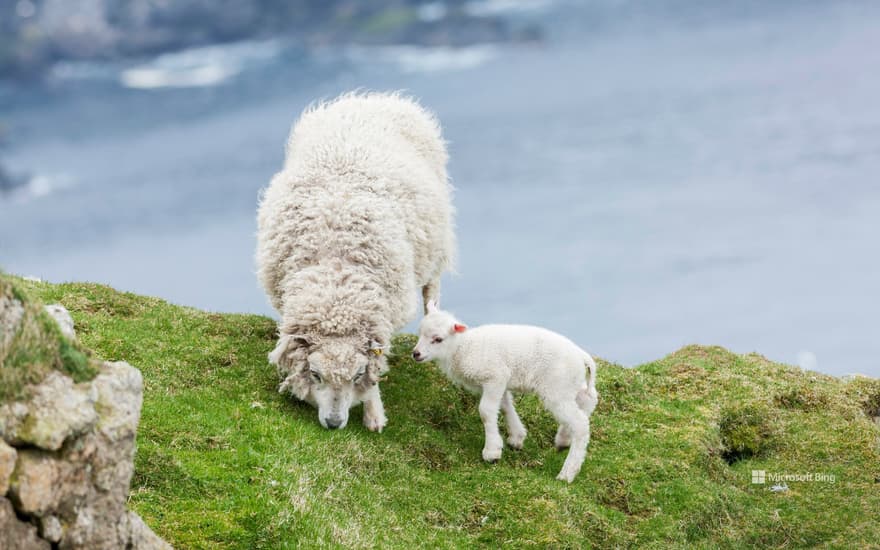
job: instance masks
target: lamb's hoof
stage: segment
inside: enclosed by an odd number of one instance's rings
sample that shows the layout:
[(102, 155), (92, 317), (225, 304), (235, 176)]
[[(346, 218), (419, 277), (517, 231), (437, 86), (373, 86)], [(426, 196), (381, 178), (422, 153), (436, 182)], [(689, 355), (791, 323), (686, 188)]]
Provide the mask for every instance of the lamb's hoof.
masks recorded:
[(570, 476), (560, 471), (559, 475), (557, 475), (556, 479), (559, 480), (564, 481), (568, 483), (572, 483), (574, 479), (574, 476)]
[(500, 449), (483, 449), (482, 454), (483, 460), (490, 463), (496, 463), (501, 458), (502, 450)]
[(510, 434), (507, 439), (507, 443), (512, 449), (519, 450), (523, 449), (523, 444), (526, 437), (526, 433), (525, 432), (518, 434)]
[(378, 418), (374, 417), (364, 417), (364, 425), (369, 431), (381, 433), (383, 429), (387, 423), (387, 418), (383, 416)]
[(560, 443), (556, 443), (554, 448), (558, 451), (563, 451), (569, 448), (571, 443), (567, 443), (564, 442)]

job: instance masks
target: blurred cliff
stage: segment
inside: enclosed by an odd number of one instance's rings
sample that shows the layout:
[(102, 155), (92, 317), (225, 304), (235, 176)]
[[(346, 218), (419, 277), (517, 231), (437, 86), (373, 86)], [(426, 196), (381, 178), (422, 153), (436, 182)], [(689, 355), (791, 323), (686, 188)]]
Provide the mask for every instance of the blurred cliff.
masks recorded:
[(520, 39), (535, 39), (539, 33), (534, 29), (513, 30), (504, 20), (472, 8), (479, 3), (457, 0), (444, 2), (417, 0), (379, 0), (368, 2), (349, 0), (7, 0), (0, 3), (0, 79), (37, 79), (53, 62), (65, 60), (103, 60), (144, 56), (200, 45), (274, 36), (281, 36), (310, 45), (351, 42), (371, 44), (392, 43), (453, 46)]

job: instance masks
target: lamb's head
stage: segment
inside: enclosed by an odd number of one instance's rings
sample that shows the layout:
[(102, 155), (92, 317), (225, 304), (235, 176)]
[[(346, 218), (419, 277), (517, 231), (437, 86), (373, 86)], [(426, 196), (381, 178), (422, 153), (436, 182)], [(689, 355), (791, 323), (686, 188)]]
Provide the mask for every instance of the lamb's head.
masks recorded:
[(377, 384), (381, 372), (385, 371), (385, 359), (382, 353), (383, 346), (376, 340), (351, 336), (318, 338), (299, 335), (282, 335), (274, 351), (269, 354), (269, 361), (276, 364), (284, 379), (278, 390), (284, 393), (289, 392), (296, 397), (317, 407), (319, 421), (322, 426), (329, 429), (343, 428), (347, 425), (350, 408), (361, 403), (364, 395)]
[(451, 313), (440, 310), (435, 301), (430, 301), (427, 305), (427, 313), (420, 323), (419, 332), (419, 339), (412, 353), (413, 359), (419, 362), (426, 361), (437, 358), (443, 359), (449, 357), (455, 348), (456, 340), (459, 335), (467, 330), (467, 326), (456, 319)]

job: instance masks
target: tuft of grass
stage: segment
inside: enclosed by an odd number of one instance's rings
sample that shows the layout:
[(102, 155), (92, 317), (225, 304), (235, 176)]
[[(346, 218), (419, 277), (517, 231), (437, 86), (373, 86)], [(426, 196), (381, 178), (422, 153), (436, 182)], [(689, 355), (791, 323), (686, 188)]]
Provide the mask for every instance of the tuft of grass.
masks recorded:
[[(869, 414), (880, 406), (880, 385), (874, 379), (843, 380), (774, 363), (756, 354), (737, 355), (718, 347), (689, 346), (657, 361), (631, 369), (601, 361), (598, 379), (600, 403), (592, 418), (592, 440), (580, 476), (570, 485), (554, 480), (566, 456), (552, 448), (556, 425), (536, 398), (517, 397), (517, 408), (530, 433), (521, 452), (507, 449), (497, 465), (482, 462), (483, 431), (477, 410), (477, 398), (451, 385), (434, 366), (414, 363), (408, 356), (415, 339), (409, 335), (396, 336), (389, 356), (390, 370), (381, 387), (390, 425), (379, 435), (361, 427), (358, 408), (345, 431), (326, 431), (318, 425), (315, 409), (277, 393), (277, 373), (265, 360), (276, 339), (275, 322), (262, 316), (209, 313), (92, 284), (51, 284), (16, 281), (31, 296), (65, 305), (72, 312), (81, 341), (103, 359), (128, 361), (144, 372), (145, 394), (130, 505), (174, 548), (265, 549), (311, 547), (421, 547), (682, 548), (827, 546), (845, 548), (871, 547), (880, 539), (880, 526), (873, 513), (880, 508), (880, 430)], [(781, 473), (824, 473), (834, 476), (835, 482), (789, 482), (790, 491), (778, 494), (751, 482), (751, 470)], [(730, 463), (724, 459), (728, 449), (747, 451)]]
[(0, 273), (0, 299), (11, 305), (21, 305), (23, 313), (8, 344), (0, 352), (0, 403), (26, 398), (29, 387), (42, 381), (49, 372), (56, 370), (72, 377), (75, 382), (82, 382), (93, 379), (97, 374), (98, 368), (89, 358), (87, 352), (76, 343), (63, 336), (56, 322), (43, 308), (42, 304), (30, 298), (27, 292), (10, 277)]
[(753, 402), (739, 403), (722, 408), (719, 428), (723, 450), (723, 456), (728, 463), (757, 456), (769, 450), (776, 434), (778, 418), (773, 409), (768, 404), (758, 401)]

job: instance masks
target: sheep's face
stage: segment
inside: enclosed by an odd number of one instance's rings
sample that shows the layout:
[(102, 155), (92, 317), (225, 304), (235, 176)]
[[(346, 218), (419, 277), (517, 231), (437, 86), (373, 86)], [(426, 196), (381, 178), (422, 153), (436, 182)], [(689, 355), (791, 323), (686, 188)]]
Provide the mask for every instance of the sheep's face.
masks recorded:
[[(347, 425), (350, 408), (361, 403), (364, 397), (377, 383), (384, 364), (380, 345), (375, 341), (363, 341), (359, 338), (325, 338), (316, 341), (297, 336), (290, 336), (288, 342), (280, 343), (269, 359), (291, 373), (282, 384), (281, 391), (287, 391), (318, 408), (318, 416), (321, 426), (330, 429), (341, 429)], [(292, 361), (288, 366), (284, 361)], [(284, 351), (278, 352), (283, 347)]]
[(436, 303), (432, 301), (427, 304), (428, 313), (421, 321), (419, 329), (419, 339), (412, 353), (413, 359), (419, 362), (428, 361), (434, 359), (445, 359), (450, 356), (454, 347), (457, 336), (466, 331), (467, 327), (446, 311), (439, 310)]

